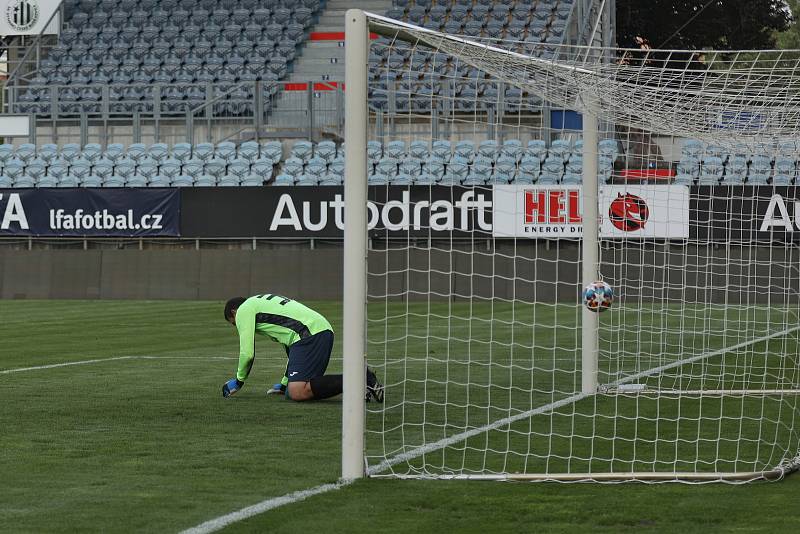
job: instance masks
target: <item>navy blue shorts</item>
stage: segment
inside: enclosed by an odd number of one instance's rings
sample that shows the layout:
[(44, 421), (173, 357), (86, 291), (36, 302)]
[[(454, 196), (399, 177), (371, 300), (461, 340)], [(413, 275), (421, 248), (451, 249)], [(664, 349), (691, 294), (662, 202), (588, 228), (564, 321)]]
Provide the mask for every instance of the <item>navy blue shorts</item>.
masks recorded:
[(334, 341), (334, 333), (328, 329), (294, 343), (287, 349), (288, 359), (286, 374), (289, 382), (306, 382), (316, 377), (324, 375), (330, 359)]

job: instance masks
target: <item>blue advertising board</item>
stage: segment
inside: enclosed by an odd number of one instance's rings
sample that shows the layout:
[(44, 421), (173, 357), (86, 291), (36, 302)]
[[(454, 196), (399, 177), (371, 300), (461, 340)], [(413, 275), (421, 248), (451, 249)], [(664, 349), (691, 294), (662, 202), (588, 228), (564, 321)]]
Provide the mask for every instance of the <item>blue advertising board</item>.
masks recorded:
[(0, 236), (124, 237), (180, 236), (180, 191), (176, 189), (0, 189)]

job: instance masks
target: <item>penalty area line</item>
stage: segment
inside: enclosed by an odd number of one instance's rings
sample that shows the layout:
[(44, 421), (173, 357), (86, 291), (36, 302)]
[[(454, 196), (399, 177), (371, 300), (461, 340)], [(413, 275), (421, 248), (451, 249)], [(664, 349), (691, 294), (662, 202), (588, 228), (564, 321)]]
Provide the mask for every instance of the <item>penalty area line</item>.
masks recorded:
[(282, 506), (302, 501), (312, 496), (339, 489), (352, 483), (352, 479), (335, 483), (325, 484), (266, 500), (231, 513), (212, 519), (201, 524), (181, 532), (180, 534), (208, 534), (219, 530), (233, 523), (238, 522)]
[(135, 355), (131, 356), (122, 356), (60, 363), (29, 367), (0, 370), (0, 375), (10, 374), (14, 373), (30, 371), (42, 370), (72, 366), (101, 363), (124, 360), (152, 360), (175, 359), (198, 360), (234, 360), (238, 358), (230, 357), (192, 357), (170, 356), (156, 356)]

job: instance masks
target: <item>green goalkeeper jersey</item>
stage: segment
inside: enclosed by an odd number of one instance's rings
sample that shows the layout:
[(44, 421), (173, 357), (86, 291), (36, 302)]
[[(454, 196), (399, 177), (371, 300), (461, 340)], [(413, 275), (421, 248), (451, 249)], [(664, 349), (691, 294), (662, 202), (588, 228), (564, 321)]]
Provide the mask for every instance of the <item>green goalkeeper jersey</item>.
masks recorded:
[(235, 320), (240, 342), (239, 365), (237, 375), (238, 380), (244, 381), (249, 374), (254, 358), (255, 333), (266, 336), (288, 348), (297, 341), (326, 330), (332, 330), (330, 323), (319, 313), (298, 302), (279, 295), (264, 294), (250, 297), (237, 309)]

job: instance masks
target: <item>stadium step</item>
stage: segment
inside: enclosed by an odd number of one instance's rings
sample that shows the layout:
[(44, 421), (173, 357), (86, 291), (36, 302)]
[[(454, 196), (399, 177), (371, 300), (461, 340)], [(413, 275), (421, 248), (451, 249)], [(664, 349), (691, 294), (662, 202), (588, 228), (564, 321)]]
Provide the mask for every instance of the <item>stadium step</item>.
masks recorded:
[[(306, 111), (294, 111), (303, 108), (298, 102), (305, 101), (306, 96), (303, 91), (307, 83), (323, 81), (342, 82), (345, 76), (344, 19), (346, 11), (352, 7), (380, 14), (386, 13), (392, 6), (392, 0), (328, 0), (316, 24), (311, 29), (311, 36), (300, 50), (287, 81), (294, 85), (290, 86), (293, 90), (280, 92), (270, 113), (269, 124), (290, 127), (307, 123)], [(320, 108), (335, 109), (337, 95), (335, 91), (315, 91), (315, 100)], [(332, 112), (330, 120), (335, 120)]]

